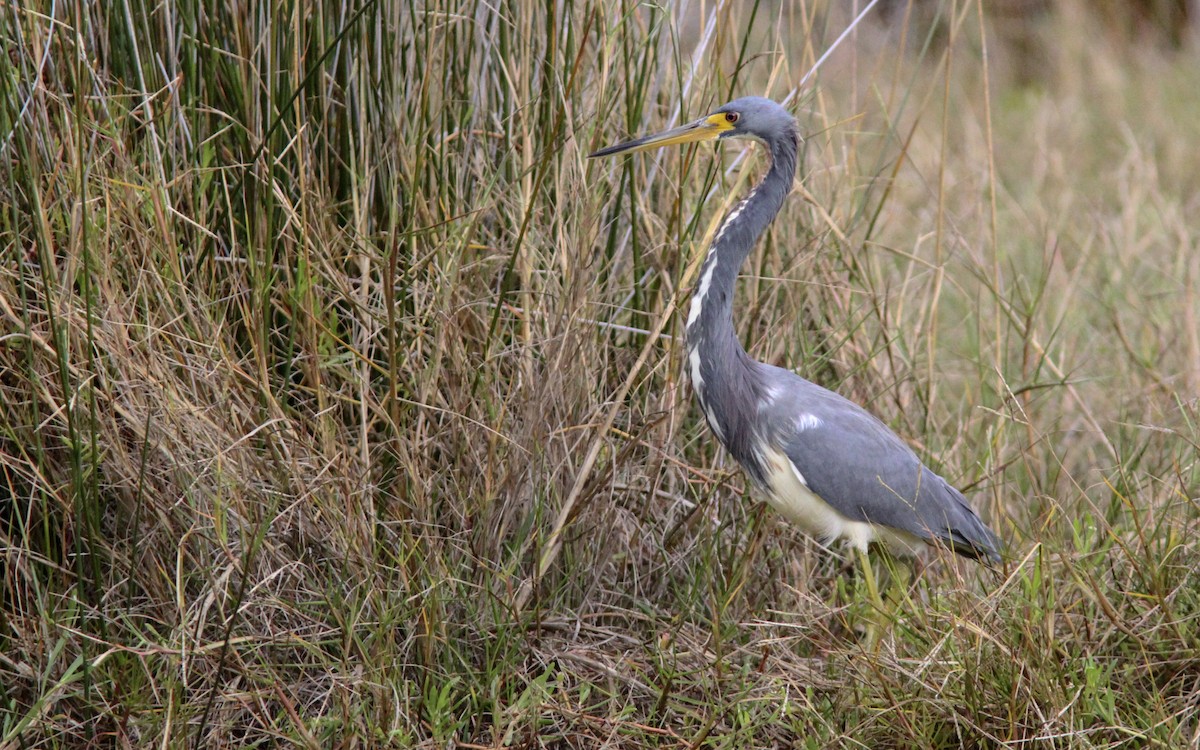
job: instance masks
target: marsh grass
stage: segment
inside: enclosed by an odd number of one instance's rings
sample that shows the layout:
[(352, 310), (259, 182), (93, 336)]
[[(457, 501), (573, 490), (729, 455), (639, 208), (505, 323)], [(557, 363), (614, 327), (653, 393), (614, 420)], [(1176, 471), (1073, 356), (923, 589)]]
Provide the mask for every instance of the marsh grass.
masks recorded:
[(1065, 1), (1031, 23), (1048, 62), (1030, 85), (977, 2), (941, 2), (930, 25), (907, 13), (861, 27), (793, 102), (805, 132), (802, 181), (742, 277), (738, 324), (750, 350), (869, 405), (960, 487), (1008, 542), (1006, 562), (993, 572), (934, 556), (878, 653), (865, 652), (846, 624), (847, 563), (764, 513), (693, 413), (681, 366), (680, 313), (716, 218), (746, 187), (761, 157), (735, 148), (682, 150), (617, 161), (587, 162), (593, 147), (698, 115), (736, 93), (787, 95), (849, 20), (839, 5), (803, 1), (710, 4), (401, 2), (128, 3), (7, 5), (0, 14), (2, 253), (0, 268), (0, 543), (6, 560), (0, 623), (0, 747), (751, 747), (1181, 747), (1200, 743), (1197, 562), (1200, 336), (1196, 53), (1114, 41), (1083, 4)]

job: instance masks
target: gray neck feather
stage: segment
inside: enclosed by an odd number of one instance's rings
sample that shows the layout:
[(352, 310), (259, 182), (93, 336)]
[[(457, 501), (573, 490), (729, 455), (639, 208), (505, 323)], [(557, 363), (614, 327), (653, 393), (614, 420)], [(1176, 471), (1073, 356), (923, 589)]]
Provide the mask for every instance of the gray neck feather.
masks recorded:
[(757, 363), (748, 356), (737, 337), (732, 318), (732, 307), (735, 282), (741, 266), (756, 242), (780, 210), (792, 186), (796, 168), (797, 141), (794, 132), (768, 145), (772, 160), (768, 173), (749, 195), (726, 216), (701, 269), (700, 282), (693, 296), (687, 329), (688, 347), (688, 370), (694, 390), (710, 426), (721, 442), (757, 482), (764, 483), (767, 477), (756, 448), (754, 423), (763, 385)]

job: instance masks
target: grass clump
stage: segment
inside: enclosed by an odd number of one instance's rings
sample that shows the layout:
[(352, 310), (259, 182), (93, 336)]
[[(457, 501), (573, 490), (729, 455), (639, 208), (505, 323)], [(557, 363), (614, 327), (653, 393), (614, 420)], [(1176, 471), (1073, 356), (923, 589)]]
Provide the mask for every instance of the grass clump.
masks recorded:
[(762, 511), (691, 411), (682, 375), (680, 313), (716, 218), (747, 186), (759, 157), (702, 148), (602, 164), (584, 160), (594, 146), (698, 115), (735, 94), (787, 96), (849, 20), (836, 4), (789, 2), (665, 7), (622, 3), (278, 2), (248, 7), (184, 3), (11, 6), (0, 13), (0, 239), (0, 544), (5, 562), (0, 615), (0, 747), (148, 746), (461, 747), (572, 746), (1183, 747), (1200, 738), (1197, 565), (1200, 356), (1196, 208), (1195, 50), (1130, 48), (1102, 35), (1074, 2), (1039, 15), (1029, 33), (1057, 40), (1038, 76), (1016, 73), (980, 2), (942, 2), (930, 27), (901, 14), (862, 25), (794, 101), (805, 134), (804, 178), (741, 280), (738, 323), (749, 350), (869, 405), (969, 494), (1010, 547), (998, 571), (933, 559), (878, 653), (866, 653), (843, 625), (844, 562)]

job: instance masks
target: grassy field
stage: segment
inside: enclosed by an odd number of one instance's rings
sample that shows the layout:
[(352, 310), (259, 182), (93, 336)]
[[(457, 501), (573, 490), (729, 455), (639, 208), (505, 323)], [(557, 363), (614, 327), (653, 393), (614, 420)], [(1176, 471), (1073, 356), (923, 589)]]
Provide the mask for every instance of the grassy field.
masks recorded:
[[(799, 81), (849, 22), (848, 3), (799, 0), (663, 4), (445, 0), (60, 3), (43, 0), (0, 10), (0, 520), (0, 748), (307, 748), (1200, 747), (1200, 182), (1200, 51), (1117, 31), (1074, 0), (1020, 23), (1020, 44), (975, 0), (868, 18), (802, 89)], [(854, 574), (842, 549), (823, 549), (761, 507), (694, 411), (681, 360), (682, 313), (713, 225), (758, 174), (762, 156), (733, 144), (589, 163), (591, 149), (693, 117), (745, 93), (789, 97), (805, 135), (801, 181), (742, 275), (737, 322), (748, 350), (868, 405), (967, 495), (1008, 546), (998, 569), (931, 556), (877, 650), (864, 648), (845, 609)]]

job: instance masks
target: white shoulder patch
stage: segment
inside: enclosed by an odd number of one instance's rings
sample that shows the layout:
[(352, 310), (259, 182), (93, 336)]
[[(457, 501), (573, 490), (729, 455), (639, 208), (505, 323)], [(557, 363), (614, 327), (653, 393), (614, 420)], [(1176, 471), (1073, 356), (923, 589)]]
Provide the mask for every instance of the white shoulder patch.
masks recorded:
[(804, 431), (818, 428), (824, 425), (823, 420), (811, 413), (801, 413), (794, 422), (798, 431)]
[(782, 389), (775, 385), (772, 385), (767, 387), (758, 403), (758, 409), (760, 412), (771, 407), (783, 393)]

